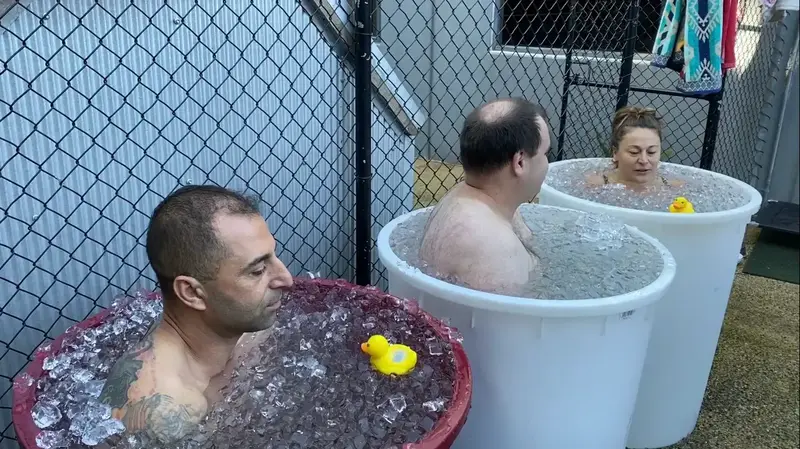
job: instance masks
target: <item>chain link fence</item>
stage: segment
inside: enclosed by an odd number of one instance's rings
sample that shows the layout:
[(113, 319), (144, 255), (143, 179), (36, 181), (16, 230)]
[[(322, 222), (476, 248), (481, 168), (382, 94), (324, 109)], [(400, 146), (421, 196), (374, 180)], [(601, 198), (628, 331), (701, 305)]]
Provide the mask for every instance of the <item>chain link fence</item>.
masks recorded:
[[(484, 102), (498, 97), (521, 96), (538, 102), (547, 110), (554, 136), (551, 159), (607, 156), (610, 123), (621, 93), (627, 94), (627, 104), (654, 107), (665, 121), (664, 156), (670, 162), (708, 168), (751, 183), (761, 159), (758, 131), (759, 113), (763, 105), (765, 82), (777, 68), (771, 61), (775, 58), (775, 39), (780, 22), (764, 22), (760, 0), (739, 0), (737, 13), (736, 68), (727, 72), (724, 93), (714, 107), (713, 96), (700, 98), (677, 91), (679, 76), (674, 70), (651, 67), (650, 60), (663, 6), (662, 0), (575, 0), (560, 2), (540, 0), (376, 0), (381, 19), (375, 42), (392, 60), (392, 64), (428, 116), (415, 141), (414, 187), (415, 207), (425, 207), (438, 201), (463, 175), (458, 159), (458, 133), (467, 113)], [(625, 77), (626, 45), (631, 74)], [(717, 108), (718, 120), (708, 117)], [(628, 79), (630, 89), (619, 89)]]
[[(529, 0), (373, 0), (372, 57), (354, 54), (354, 34), (365, 30), (351, 16), (357, 0), (129, 0), (0, 0), (0, 449), (17, 449), (11, 422), (12, 381), (40, 344), (64, 332), (68, 326), (109, 305), (116, 295), (155, 283), (142, 246), (149, 217), (158, 200), (182, 184), (216, 183), (258, 195), (284, 261), (294, 274), (310, 271), (351, 280), (355, 278), (357, 157), (354, 65), (360, 56), (371, 63), (371, 124), (371, 164), (372, 241), (382, 225), (402, 212), (436, 203), (463, 175), (457, 160), (458, 133), (465, 115), (481, 103), (502, 96), (521, 96), (539, 101), (547, 110), (564, 158), (605, 155), (609, 122), (617, 101), (623, 50), (633, 42), (631, 86), (646, 90), (630, 92), (629, 103), (656, 107), (665, 118), (669, 161), (699, 165), (709, 102), (645, 91), (673, 89), (678, 74), (649, 67), (649, 57), (661, 12), (661, 0), (639, 0), (635, 26), (631, 27), (631, 0), (564, 1)], [(768, 74), (773, 25), (763, 26), (757, 0), (740, 0), (740, 26), (736, 50), (738, 66), (728, 77), (713, 168), (744, 180), (752, 171), (762, 80)], [(373, 250), (372, 282), (383, 287), (387, 281)]]
[[(275, 0), (267, 3), (248, 0), (169, 1), (43, 0), (0, 0), (0, 449), (17, 448), (11, 420), (12, 381), (40, 345), (111, 302), (116, 295), (156, 285), (144, 251), (144, 237), (151, 212), (163, 197), (180, 185), (214, 183), (257, 195), (278, 244), (279, 255), (293, 273), (314, 272), (327, 277), (354, 278), (354, 243), (354, 58), (346, 8), (323, 1)], [(411, 180), (390, 172), (393, 166), (412, 163), (410, 121), (398, 108), (374, 107), (372, 113), (376, 171), (382, 178), (373, 182), (373, 195), (381, 200), (378, 218), (412, 208)], [(387, 89), (381, 86), (375, 96), (376, 103)], [(380, 87), (382, 78), (378, 73), (372, 81)]]

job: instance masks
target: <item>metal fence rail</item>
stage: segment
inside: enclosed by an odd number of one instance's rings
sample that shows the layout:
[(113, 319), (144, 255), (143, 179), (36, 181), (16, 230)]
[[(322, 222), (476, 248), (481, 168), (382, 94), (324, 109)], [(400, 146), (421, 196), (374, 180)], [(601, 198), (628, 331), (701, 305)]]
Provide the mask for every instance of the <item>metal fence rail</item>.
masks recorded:
[[(371, 248), (380, 226), (404, 211), (434, 203), (463, 176), (457, 158), (457, 136), (465, 115), (483, 102), (503, 95), (535, 99), (547, 109), (564, 158), (605, 155), (609, 121), (623, 90), (629, 104), (652, 105), (666, 118), (665, 148), (669, 161), (701, 166), (709, 111), (708, 100), (656, 93), (673, 90), (678, 74), (648, 66), (661, 9), (661, 0), (505, 0), (276, 0), (268, 3), (251, 0), (0, 0), (0, 449), (17, 448), (11, 421), (11, 382), (40, 344), (110, 303), (115, 295), (154, 283), (142, 245), (150, 212), (161, 198), (183, 183), (212, 183), (257, 193), (288, 268), (386, 286), (386, 277)], [(749, 181), (760, 154), (755, 151), (764, 80), (769, 76), (775, 25), (762, 25), (758, 0), (739, 0), (738, 68), (728, 74), (711, 169)]]

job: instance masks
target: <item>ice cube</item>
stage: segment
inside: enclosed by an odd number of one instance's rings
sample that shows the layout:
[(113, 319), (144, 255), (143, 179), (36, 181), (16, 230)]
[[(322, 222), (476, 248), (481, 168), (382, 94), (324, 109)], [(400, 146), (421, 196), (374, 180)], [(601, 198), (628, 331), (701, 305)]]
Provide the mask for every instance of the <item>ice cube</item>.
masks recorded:
[(105, 384), (105, 380), (92, 380), (85, 383), (82, 388), (83, 393), (89, 396), (94, 398), (98, 398), (102, 392)]
[(298, 430), (291, 436), (291, 441), (302, 448), (308, 447), (309, 437), (302, 431)]
[(88, 370), (83, 368), (78, 368), (73, 371), (70, 375), (71, 379), (76, 382), (81, 383), (86, 383), (94, 378), (94, 374)]
[(146, 323), (147, 321), (147, 317), (143, 311), (136, 310), (130, 317), (130, 320), (138, 325), (142, 325)]
[(32, 417), (36, 426), (41, 429), (45, 429), (55, 424), (61, 420), (62, 416), (61, 412), (55, 403), (44, 401), (40, 401), (35, 404), (31, 411)]
[(43, 369), (46, 371), (51, 371), (64, 365), (68, 365), (70, 361), (70, 357), (66, 354), (58, 354), (60, 355), (50, 356), (46, 357), (43, 363)]
[(44, 430), (38, 434), (35, 440), (37, 445), (41, 449), (50, 449), (69, 448), (69, 442), (65, 430), (52, 431), (50, 430)]
[(366, 320), (362, 325), (363, 328), (367, 329), (371, 329), (375, 328), (377, 319), (375, 316), (368, 316)]
[(286, 380), (282, 375), (278, 374), (277, 374), (267, 386), (267, 389), (272, 392), (276, 392), (282, 387)]
[(444, 353), (442, 344), (439, 342), (434, 340), (428, 342), (428, 350), (430, 355), (435, 356), (441, 355)]
[(367, 439), (362, 435), (357, 435), (352, 441), (353, 445), (355, 449), (363, 449), (366, 447), (367, 443)]
[(463, 343), (463, 336), (457, 329), (453, 328), (449, 328), (448, 330), (449, 338), (453, 341), (460, 343)]
[(346, 321), (349, 316), (348, 310), (338, 305), (333, 307), (331, 314), (331, 320), (336, 321)]
[(107, 420), (111, 418), (111, 407), (102, 403), (91, 400), (85, 403), (83, 409), (78, 412), (72, 420), (69, 430), (71, 434), (78, 436), (82, 436), (98, 423)]
[(112, 330), (115, 335), (122, 335), (127, 329), (127, 324), (125, 319), (120, 318), (114, 321), (112, 326)]
[(260, 414), (266, 419), (269, 421), (276, 417), (278, 414), (278, 409), (275, 407), (271, 405), (266, 405), (260, 410)]
[(429, 412), (438, 412), (444, 410), (444, 401), (440, 398), (431, 401), (423, 402), (423, 409)]
[(389, 397), (389, 403), (395, 411), (399, 413), (403, 412), (407, 406), (406, 400), (404, 396), (400, 393), (396, 393)]
[(121, 433), (125, 431), (125, 426), (121, 421), (114, 419), (109, 419), (100, 422), (83, 434), (81, 440), (84, 445), (94, 446), (100, 444), (110, 437)]
[(420, 422), (420, 428), (422, 428), (426, 433), (431, 431), (434, 427), (435, 423), (431, 418), (426, 416)]
[(385, 421), (391, 424), (392, 424), (396, 421), (399, 416), (399, 414), (395, 409), (391, 408), (387, 408), (382, 412), (382, 416)]
[(266, 393), (262, 390), (255, 389), (250, 391), (249, 396), (253, 399), (258, 402), (261, 402), (265, 397)]

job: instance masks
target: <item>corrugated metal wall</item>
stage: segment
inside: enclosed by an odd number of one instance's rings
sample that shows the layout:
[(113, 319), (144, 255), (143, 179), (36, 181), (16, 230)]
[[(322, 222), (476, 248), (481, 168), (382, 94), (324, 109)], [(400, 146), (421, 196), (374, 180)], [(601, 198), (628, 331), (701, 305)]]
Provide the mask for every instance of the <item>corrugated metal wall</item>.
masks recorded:
[[(182, 183), (212, 183), (259, 193), (281, 256), (293, 273), (320, 271), (323, 276), (351, 277), (353, 253), (352, 138), (353, 124), (349, 110), (353, 98), (352, 79), (297, 1), (252, 2), (245, 0), (163, 1), (37, 0), (0, 33), (0, 205), (0, 431), (10, 438), (11, 379), (46, 336), (54, 337), (125, 290), (153, 285), (143, 245), (149, 214), (160, 199)], [(410, 139), (375, 106), (375, 158), (376, 230), (394, 214), (412, 209)], [(10, 439), (0, 437), (0, 448), (15, 447)]]

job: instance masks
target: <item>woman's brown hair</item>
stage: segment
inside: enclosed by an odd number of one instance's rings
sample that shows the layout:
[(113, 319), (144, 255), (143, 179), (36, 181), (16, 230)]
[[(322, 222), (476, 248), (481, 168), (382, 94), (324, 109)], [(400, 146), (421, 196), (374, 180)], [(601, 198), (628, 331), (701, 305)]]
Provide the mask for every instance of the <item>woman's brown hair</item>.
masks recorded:
[(620, 142), (631, 129), (636, 128), (641, 128), (650, 129), (656, 132), (660, 139), (662, 136), (662, 126), (661, 119), (657, 114), (656, 109), (632, 106), (628, 106), (620, 109), (615, 113), (612, 124), (612, 133), (610, 142), (612, 154), (618, 151)]

